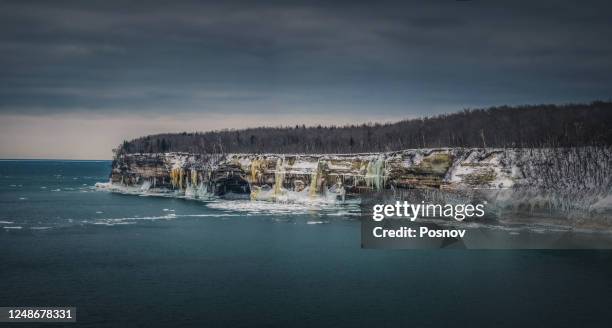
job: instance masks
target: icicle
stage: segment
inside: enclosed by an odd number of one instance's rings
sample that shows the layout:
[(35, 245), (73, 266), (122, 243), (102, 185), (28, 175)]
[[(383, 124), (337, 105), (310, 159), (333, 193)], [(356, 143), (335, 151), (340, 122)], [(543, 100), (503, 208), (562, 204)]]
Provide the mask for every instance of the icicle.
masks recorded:
[(195, 186), (198, 185), (198, 173), (196, 169), (192, 168), (191, 169), (190, 171), (191, 175), (191, 185)]
[(319, 174), (320, 168), (320, 162), (318, 159), (316, 168), (311, 175), (311, 182), (309, 190), (311, 198), (315, 197), (317, 195), (318, 189), (318, 183), (320, 172)]
[(284, 157), (281, 158), (279, 157), (276, 164), (275, 175), (275, 179), (274, 194), (275, 198), (281, 195), (282, 195), (283, 189), (283, 183), (285, 178), (284, 165)]
[(261, 161), (258, 159), (253, 159), (251, 163), (251, 182), (254, 183), (258, 182), (259, 169), (261, 165)]
[(178, 167), (174, 167), (171, 171), (171, 183), (174, 189), (175, 188), (178, 186), (181, 186), (182, 188), (182, 169)]
[(211, 197), (211, 196), (208, 192), (208, 187), (202, 182), (200, 182), (196, 191), (196, 194), (198, 198), (202, 199), (206, 199)]
[(366, 172), (366, 185), (377, 190), (381, 190), (384, 184), (384, 159), (380, 156), (374, 160), (370, 160), (367, 165)]
[(143, 183), (140, 187), (140, 192), (147, 192), (150, 188), (151, 184), (150, 181), (146, 180), (148, 181), (144, 181)]

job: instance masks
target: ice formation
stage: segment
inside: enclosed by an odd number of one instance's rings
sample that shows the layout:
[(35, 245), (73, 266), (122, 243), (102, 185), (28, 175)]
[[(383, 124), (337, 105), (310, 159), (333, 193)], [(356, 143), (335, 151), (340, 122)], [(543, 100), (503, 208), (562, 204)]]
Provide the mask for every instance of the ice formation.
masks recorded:
[(185, 153), (136, 154), (120, 154), (114, 159), (110, 183), (98, 183), (97, 188), (133, 194), (148, 193), (199, 199), (209, 199), (219, 197), (231, 199), (246, 199), (290, 203), (330, 203), (351, 201), (366, 192), (390, 190), (401, 195), (407, 190), (431, 190), (448, 198), (458, 194), (485, 193), (499, 210), (520, 207), (532, 212), (544, 208), (570, 212), (576, 209), (604, 213), (612, 211), (610, 201), (612, 185), (612, 153), (609, 147), (581, 147), (575, 148), (514, 149), (450, 148), (417, 149), (383, 153), (361, 154), (193, 154)]

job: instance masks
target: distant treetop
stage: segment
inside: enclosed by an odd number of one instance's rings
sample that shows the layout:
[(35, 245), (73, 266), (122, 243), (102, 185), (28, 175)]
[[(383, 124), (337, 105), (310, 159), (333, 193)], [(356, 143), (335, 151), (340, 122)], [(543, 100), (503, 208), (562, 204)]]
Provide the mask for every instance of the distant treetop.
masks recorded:
[(148, 153), (171, 152), (212, 153), (357, 153), (391, 151), (414, 148), (451, 147), (542, 147), (604, 145), (612, 145), (612, 102), (597, 101), (589, 104), (504, 106), (483, 109), (466, 109), (460, 112), (383, 124), (375, 123), (356, 125), (307, 127), (301, 124), (290, 127), (262, 127), (237, 130), (227, 130), (189, 133), (185, 132), (151, 135), (124, 142), (117, 149), (117, 153)]

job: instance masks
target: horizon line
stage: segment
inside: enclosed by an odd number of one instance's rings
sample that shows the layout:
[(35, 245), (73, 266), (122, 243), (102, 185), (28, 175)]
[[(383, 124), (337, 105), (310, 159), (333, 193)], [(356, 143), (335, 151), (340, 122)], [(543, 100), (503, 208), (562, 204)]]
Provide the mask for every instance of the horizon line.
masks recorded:
[(112, 159), (75, 159), (55, 158), (0, 158), (0, 161), (89, 161), (93, 162), (98, 161), (112, 161)]

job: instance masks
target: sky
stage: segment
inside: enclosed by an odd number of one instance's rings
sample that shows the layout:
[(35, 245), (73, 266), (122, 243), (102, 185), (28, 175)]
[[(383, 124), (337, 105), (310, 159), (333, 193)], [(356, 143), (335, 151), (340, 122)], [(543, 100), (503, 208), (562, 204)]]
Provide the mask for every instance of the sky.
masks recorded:
[(260, 126), (352, 124), (374, 121), (385, 122), (497, 105), (585, 102), (612, 98), (612, 2), (594, 0), (587, 5), (571, 1), (475, 1), (213, 1), (0, 1), (0, 158), (111, 159), (113, 150), (122, 140), (163, 132), (202, 131)]

